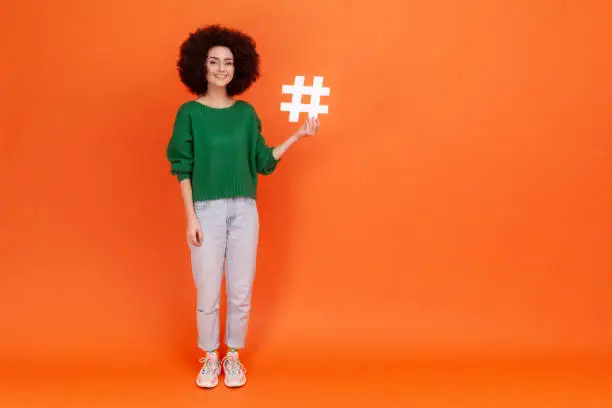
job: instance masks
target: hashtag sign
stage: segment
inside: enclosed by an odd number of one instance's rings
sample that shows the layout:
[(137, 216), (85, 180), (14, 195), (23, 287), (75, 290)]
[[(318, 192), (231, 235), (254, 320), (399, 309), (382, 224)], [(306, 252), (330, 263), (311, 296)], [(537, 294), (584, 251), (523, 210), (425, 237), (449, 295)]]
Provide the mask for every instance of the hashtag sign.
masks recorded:
[[(328, 114), (328, 105), (321, 105), (320, 100), (320, 96), (329, 96), (331, 90), (327, 87), (323, 87), (323, 76), (317, 76), (314, 77), (312, 86), (304, 86), (304, 76), (296, 76), (293, 85), (282, 85), (282, 94), (292, 94), (292, 102), (282, 102), (280, 109), (285, 112), (289, 112), (289, 122), (298, 122), (300, 113), (307, 113), (309, 118), (318, 117), (318, 114)], [(311, 99), (309, 104), (302, 103), (302, 97), (305, 95), (310, 95)]]

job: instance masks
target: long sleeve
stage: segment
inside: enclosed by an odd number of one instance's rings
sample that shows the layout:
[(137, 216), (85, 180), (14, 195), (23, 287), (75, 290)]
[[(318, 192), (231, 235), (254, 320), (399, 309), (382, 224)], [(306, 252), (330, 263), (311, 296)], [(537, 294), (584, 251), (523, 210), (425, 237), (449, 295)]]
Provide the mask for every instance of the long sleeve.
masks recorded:
[(188, 112), (183, 106), (178, 109), (173, 128), (173, 132), (169, 141), (166, 152), (167, 158), (170, 163), (171, 174), (176, 175), (179, 181), (192, 177), (193, 165), (194, 158), (191, 120)]
[(261, 122), (258, 116), (256, 114), (257, 127), (256, 154), (255, 153), (256, 160), (256, 164), (257, 172), (263, 175), (267, 175), (272, 173), (276, 168), (279, 161), (274, 158), (273, 153), (274, 148), (267, 145), (265, 140), (262, 134), (262, 127)]

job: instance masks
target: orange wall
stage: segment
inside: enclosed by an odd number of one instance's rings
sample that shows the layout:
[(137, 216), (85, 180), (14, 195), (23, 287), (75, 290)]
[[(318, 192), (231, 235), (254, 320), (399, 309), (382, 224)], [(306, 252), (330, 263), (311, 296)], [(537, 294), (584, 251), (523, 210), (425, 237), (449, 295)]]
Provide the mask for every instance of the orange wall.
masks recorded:
[(612, 53), (611, 2), (590, 0), (580, 2), (455, 0), (362, 2), (340, 1), (220, 1), (38, 2), (2, 4), (1, 121), (1, 165), (0, 359), (21, 359), (90, 357), (113, 359), (148, 357), (168, 358), (195, 352), (195, 296), (184, 237), (184, 217), (177, 182), (170, 174), (164, 153), (177, 106), (189, 97), (178, 81), (175, 66), (178, 45), (195, 25), (218, 22), (243, 29), (257, 38), (264, 76), (245, 97), (258, 108), (269, 143), (279, 143), (297, 127), (279, 109), (282, 85), (291, 83), (295, 75), (323, 75), (331, 92), (319, 135), (292, 148), (275, 175), (262, 179), (260, 203), (262, 230), (250, 341), (251, 350), (281, 352), (311, 348), (356, 350), (363, 346), (396, 346), (399, 352), (612, 352), (612, 248), (612, 124), (610, 112)]

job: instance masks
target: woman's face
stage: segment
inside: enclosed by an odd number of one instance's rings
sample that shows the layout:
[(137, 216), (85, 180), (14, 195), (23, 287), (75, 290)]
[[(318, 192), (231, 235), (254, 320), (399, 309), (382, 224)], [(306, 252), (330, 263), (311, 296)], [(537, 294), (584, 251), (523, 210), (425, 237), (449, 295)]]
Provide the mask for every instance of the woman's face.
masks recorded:
[(228, 47), (216, 46), (209, 50), (206, 62), (207, 74), (207, 79), (208, 83), (221, 87), (227, 86), (233, 78), (234, 72), (234, 61), (232, 53)]

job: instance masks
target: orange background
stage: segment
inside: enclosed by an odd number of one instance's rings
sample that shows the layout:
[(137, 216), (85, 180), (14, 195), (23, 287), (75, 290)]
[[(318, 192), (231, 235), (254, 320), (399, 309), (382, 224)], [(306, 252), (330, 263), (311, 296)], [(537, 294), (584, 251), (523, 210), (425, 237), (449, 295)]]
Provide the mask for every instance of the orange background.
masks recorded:
[(255, 37), (262, 60), (262, 79), (243, 97), (255, 105), (262, 119), (265, 138), (272, 144), (280, 143), (298, 127), (278, 107), (291, 96), (281, 94), (282, 84), (292, 84), (295, 75), (322, 75), (332, 94), (321, 101), (330, 107), (318, 135), (293, 147), (274, 175), (260, 179), (261, 238), (248, 347), (252, 359), (305, 354), (357, 358), (365, 350), (391, 349), (403, 356), (605, 355), (612, 351), (612, 215), (612, 121), (610, 117), (612, 53), (612, 3), (605, 1), (388, 1), (374, 3), (351, 1), (172, 1), (38, 2), (3, 2), (1, 17), (1, 191), (0, 361), (21, 368), (61, 362), (63, 368), (98, 362), (126, 367), (135, 362), (163, 361), (196, 367), (195, 294), (184, 236), (185, 222), (178, 184), (170, 174), (165, 151), (177, 107), (190, 97), (179, 82), (175, 67), (179, 44), (195, 26), (217, 22), (242, 29)]

